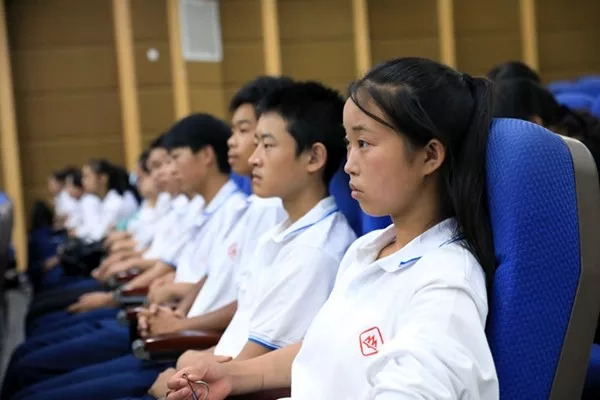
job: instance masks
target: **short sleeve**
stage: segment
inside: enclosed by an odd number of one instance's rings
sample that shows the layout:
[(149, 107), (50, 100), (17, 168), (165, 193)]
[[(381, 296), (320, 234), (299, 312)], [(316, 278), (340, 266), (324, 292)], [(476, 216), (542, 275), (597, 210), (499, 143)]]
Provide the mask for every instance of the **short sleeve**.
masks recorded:
[(302, 340), (310, 324), (317, 313), (328, 298), (332, 288), (339, 262), (336, 258), (320, 249), (307, 246), (297, 246), (289, 251), (275, 262), (272, 267), (277, 271), (268, 271), (263, 276), (269, 277), (261, 283), (260, 298), (256, 300), (254, 312), (251, 318), (249, 339), (268, 348), (273, 349), (296, 343)]

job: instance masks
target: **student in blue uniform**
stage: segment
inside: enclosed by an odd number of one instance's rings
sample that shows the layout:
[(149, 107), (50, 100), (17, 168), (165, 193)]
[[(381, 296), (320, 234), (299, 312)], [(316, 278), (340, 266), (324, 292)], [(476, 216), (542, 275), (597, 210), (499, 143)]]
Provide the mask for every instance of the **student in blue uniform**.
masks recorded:
[(311, 324), (303, 340), (251, 360), (220, 363), (205, 359), (179, 371), (169, 382), (168, 400), (191, 399), (190, 384), (199, 394), (202, 388), (193, 381), (204, 380), (210, 386), (210, 400), (223, 399), (230, 395), (291, 386), (291, 399), (354, 399), (441, 398), (499, 399), (498, 381), (485, 333), (488, 308), (486, 287), (490, 285), (496, 265), (486, 199), (485, 170), (486, 147), (492, 112), (492, 87), (488, 80), (459, 73), (434, 61), (417, 58), (400, 58), (378, 65), (352, 86), (344, 110), (344, 124), (348, 146), (348, 159), (344, 170), (349, 174), (352, 195), (369, 215), (391, 215), (393, 222), (388, 228), (365, 235), (352, 245), (341, 263), (332, 293)]

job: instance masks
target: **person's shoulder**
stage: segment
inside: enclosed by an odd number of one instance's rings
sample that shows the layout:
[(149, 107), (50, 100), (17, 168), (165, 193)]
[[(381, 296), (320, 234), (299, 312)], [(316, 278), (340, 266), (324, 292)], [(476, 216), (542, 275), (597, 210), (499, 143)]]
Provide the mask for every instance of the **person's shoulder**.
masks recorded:
[(443, 283), (449, 286), (456, 286), (468, 287), (480, 297), (486, 299), (486, 281), (485, 274), (482, 267), (464, 241), (457, 241), (431, 250), (422, 256), (420, 260), (415, 264), (414, 268), (418, 268), (421, 282), (424, 286), (435, 283)]

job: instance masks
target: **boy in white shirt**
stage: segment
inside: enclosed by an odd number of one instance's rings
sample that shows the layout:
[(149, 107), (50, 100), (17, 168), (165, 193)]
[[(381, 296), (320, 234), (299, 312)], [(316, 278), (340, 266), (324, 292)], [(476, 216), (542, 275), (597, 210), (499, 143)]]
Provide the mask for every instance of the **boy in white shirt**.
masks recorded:
[[(348, 246), (356, 237), (342, 213), (338, 210), (334, 199), (328, 195), (328, 183), (345, 156), (340, 114), (344, 103), (335, 92), (316, 83), (298, 83), (270, 94), (262, 103), (256, 136), (258, 146), (250, 161), (253, 167), (253, 187), (257, 195), (280, 197), (289, 216), (287, 220), (260, 238), (257, 247), (241, 277), (237, 311), (214, 351), (215, 354), (243, 359), (256, 357), (278, 348), (301, 340), (311, 320), (328, 297), (333, 284), (339, 263)], [(189, 352), (180, 359), (179, 366), (193, 363), (196, 357), (205, 357), (197, 352)]]

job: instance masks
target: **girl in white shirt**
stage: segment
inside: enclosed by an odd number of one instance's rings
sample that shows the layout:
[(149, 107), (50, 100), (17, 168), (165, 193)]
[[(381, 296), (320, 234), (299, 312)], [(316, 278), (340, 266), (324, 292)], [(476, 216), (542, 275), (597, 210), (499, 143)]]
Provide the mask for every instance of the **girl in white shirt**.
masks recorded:
[(220, 364), (210, 360), (199, 361), (195, 366), (181, 369), (169, 382), (169, 400), (191, 399), (190, 386), (200, 395), (205, 388), (193, 381), (204, 380), (210, 388), (209, 400), (222, 399), (229, 395), (291, 386), (292, 399), (495, 399), (499, 398), (497, 376), (484, 331), (488, 309), (486, 288), (491, 282), (495, 265), (485, 186), (485, 152), (491, 117), (491, 84), (483, 78), (473, 78), (430, 60), (415, 58), (401, 58), (381, 64), (352, 86), (344, 110), (344, 123), (348, 144), (348, 157), (345, 170), (350, 176), (352, 195), (369, 215), (391, 215), (393, 223), (389, 228), (366, 235), (353, 244), (342, 261), (332, 293), (313, 321), (303, 341), (254, 359)]
[(86, 210), (82, 218), (82, 222), (75, 230), (76, 236), (82, 239), (90, 241), (96, 241), (101, 240), (116, 223), (119, 219), (128, 218), (135, 210), (131, 205), (127, 193), (127, 182), (125, 182), (123, 175), (117, 168), (105, 160), (93, 160), (82, 167), (82, 182), (85, 192), (97, 196), (100, 200), (99, 206), (92, 210)]

